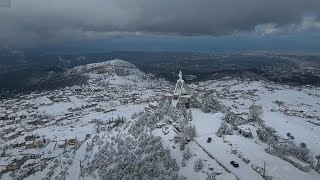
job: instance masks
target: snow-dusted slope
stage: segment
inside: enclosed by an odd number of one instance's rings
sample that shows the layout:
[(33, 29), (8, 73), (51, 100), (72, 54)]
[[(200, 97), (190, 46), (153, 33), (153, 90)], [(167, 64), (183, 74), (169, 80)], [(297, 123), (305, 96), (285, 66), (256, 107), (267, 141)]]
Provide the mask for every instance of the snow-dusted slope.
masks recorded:
[[(109, 61), (71, 68), (65, 75), (81, 74), (88, 77), (88, 83), (83, 85), (68, 87), (57, 90), (30, 94), (5, 101), (0, 103), (0, 114), (7, 113), (11, 119), (0, 121), (0, 132), (10, 133), (13, 137), (0, 138), (0, 154), (4, 154), (0, 159), (0, 165), (6, 165), (16, 159), (22, 164), (14, 167), (13, 173), (5, 171), (5, 166), (0, 166), (0, 179), (75, 179), (157, 179), (202, 180), (211, 175), (220, 180), (246, 179), (258, 180), (263, 178), (257, 167), (262, 168), (266, 162), (266, 174), (274, 179), (294, 180), (307, 179), (318, 180), (320, 175), (313, 170), (306, 172), (301, 171), (288, 162), (277, 156), (269, 154), (264, 150), (269, 146), (255, 135), (253, 139), (243, 137), (235, 129), (221, 137), (216, 135), (225, 119), (226, 111), (206, 113), (199, 109), (191, 109), (186, 111), (182, 108), (171, 107), (168, 102), (159, 102), (168, 89), (173, 88), (167, 81), (155, 79), (151, 75), (143, 73), (135, 66), (128, 62), (116, 59)], [(234, 79), (220, 79), (222, 80), (201, 82), (196, 85), (190, 85), (191, 89), (196, 90), (201, 94), (212, 94), (225, 105), (232, 108), (232, 111), (246, 119), (249, 106), (254, 103), (262, 106), (264, 113), (263, 119), (266, 125), (275, 128), (277, 134), (285, 139), (288, 132), (296, 138), (292, 141), (297, 144), (305, 142), (312, 153), (313, 157), (319, 153), (319, 138), (320, 126), (315, 125), (319, 122), (320, 96), (320, 89), (313, 87), (296, 88), (258, 81), (242, 81)], [(46, 144), (38, 147), (27, 147), (24, 143), (32, 146), (33, 141), (24, 142), (32, 135), (38, 136), (37, 144), (42, 137), (46, 140)], [(192, 131), (192, 126), (196, 132), (195, 137), (183, 147), (179, 141), (180, 135), (184, 136)], [(159, 101), (158, 107), (149, 107), (149, 102)], [(200, 170), (196, 170), (195, 165), (200, 160), (203, 166)], [(239, 165), (238, 169), (232, 166), (229, 161), (236, 161)], [(40, 155), (34, 158), (25, 158), (27, 154)], [(74, 137), (77, 142), (73, 144)]]
[(103, 62), (90, 64), (83, 66), (79, 66), (72, 69), (67, 73), (79, 73), (83, 75), (87, 75), (89, 78), (89, 83), (109, 84), (116, 85), (130, 85), (143, 86), (147, 86), (153, 83), (150, 79), (150, 75), (148, 75), (139, 70), (136, 66), (129, 62), (123, 60), (117, 59), (112, 60)]

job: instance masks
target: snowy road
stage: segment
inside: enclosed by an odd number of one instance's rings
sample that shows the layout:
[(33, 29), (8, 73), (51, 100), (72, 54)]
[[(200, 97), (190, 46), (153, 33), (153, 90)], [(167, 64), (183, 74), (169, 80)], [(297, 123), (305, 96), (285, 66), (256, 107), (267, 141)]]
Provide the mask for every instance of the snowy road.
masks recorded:
[(208, 151), (204, 148), (196, 141), (195, 142), (202, 150), (203, 148), (203, 150), (207, 155), (208, 153), (208, 156), (215, 160), (218, 164), (228, 172), (233, 174), (236, 178), (238, 180), (239, 180), (241, 179), (228, 168), (224, 165), (215, 157)]

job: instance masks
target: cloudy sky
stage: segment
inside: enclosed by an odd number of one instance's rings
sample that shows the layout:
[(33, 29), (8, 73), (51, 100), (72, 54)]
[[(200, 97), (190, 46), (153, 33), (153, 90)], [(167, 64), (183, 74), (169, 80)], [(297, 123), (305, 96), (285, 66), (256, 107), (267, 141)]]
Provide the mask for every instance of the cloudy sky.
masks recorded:
[(200, 46), (210, 50), (210, 45), (217, 48), (238, 46), (253, 47), (260, 46), (267, 49), (272, 47), (288, 49), (293, 46), (293, 50), (301, 48), (318, 51), (319, 49), (312, 49), (315, 45), (320, 47), (320, 41), (315, 40), (320, 37), (320, 0), (53, 0), (11, 0), (11, 8), (0, 8), (0, 45), (7, 45), (21, 47), (39, 47), (44, 45), (67, 46), (85, 46), (89, 44), (93, 47), (103, 46), (109, 47), (113, 50), (124, 50), (135, 45), (143, 49), (145, 43), (147, 48), (153, 45), (154, 49), (167, 47), (169, 45), (179, 49), (187, 43), (191, 50)]

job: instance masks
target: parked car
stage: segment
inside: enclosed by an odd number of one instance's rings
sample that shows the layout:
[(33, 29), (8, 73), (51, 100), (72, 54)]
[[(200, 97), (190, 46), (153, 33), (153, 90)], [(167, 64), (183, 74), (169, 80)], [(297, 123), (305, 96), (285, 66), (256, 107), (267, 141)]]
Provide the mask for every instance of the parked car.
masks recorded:
[(212, 139), (210, 136), (207, 140), (207, 143), (211, 143)]
[(232, 167), (238, 168), (239, 166), (239, 164), (237, 162), (233, 161), (231, 161), (230, 164), (234, 166)]

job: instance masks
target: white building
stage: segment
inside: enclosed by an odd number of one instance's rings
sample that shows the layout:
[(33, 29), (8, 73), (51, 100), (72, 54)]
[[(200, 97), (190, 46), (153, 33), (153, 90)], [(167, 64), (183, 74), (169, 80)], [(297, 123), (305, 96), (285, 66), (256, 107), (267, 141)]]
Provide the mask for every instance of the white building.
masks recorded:
[(258, 137), (257, 134), (257, 128), (248, 124), (244, 124), (244, 125), (237, 126), (238, 132), (241, 135), (247, 138), (252, 138), (256, 139)]

